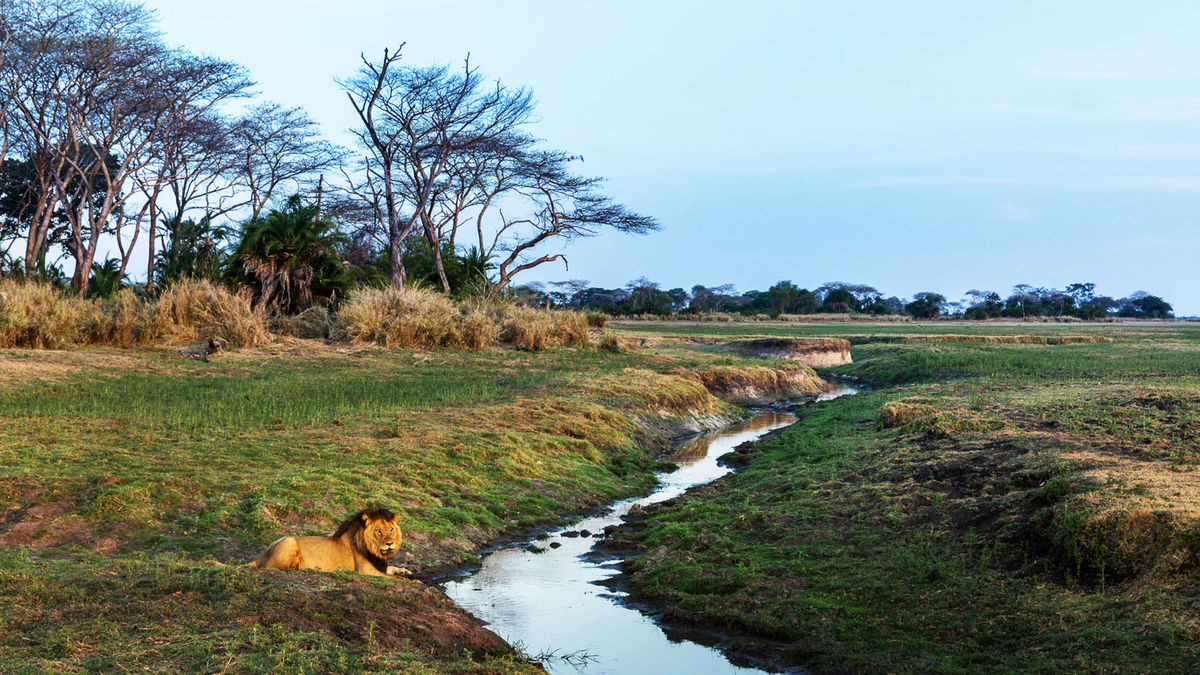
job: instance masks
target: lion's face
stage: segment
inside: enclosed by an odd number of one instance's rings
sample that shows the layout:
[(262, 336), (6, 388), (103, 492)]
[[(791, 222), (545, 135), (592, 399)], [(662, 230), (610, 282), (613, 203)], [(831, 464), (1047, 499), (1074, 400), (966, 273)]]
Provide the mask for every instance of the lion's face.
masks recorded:
[(365, 526), (361, 536), (363, 545), (373, 554), (384, 560), (392, 558), (398, 551), (402, 538), (401, 531), (397, 524), (400, 516), (398, 515), (391, 519), (376, 518), (364, 514), (363, 518)]

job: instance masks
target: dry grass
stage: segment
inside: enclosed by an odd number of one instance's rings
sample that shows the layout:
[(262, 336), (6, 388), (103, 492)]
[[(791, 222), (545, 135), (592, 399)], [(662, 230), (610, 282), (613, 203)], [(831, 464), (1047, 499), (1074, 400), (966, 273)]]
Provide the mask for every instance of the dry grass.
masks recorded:
[(946, 409), (908, 399), (885, 402), (881, 409), (879, 423), (881, 429), (898, 428), (908, 432), (920, 433), (933, 437), (948, 437), (963, 433), (980, 432), (996, 428), (998, 423), (986, 419), (970, 411), (956, 408)]
[(272, 332), (296, 338), (334, 338), (398, 348), (466, 348), (480, 350), (504, 343), (529, 351), (589, 344), (589, 319), (580, 312), (540, 310), (517, 305), (471, 301), (459, 304), (441, 293), (418, 288), (404, 290), (363, 288), (353, 293), (335, 317), (319, 306), (296, 315), (272, 318), (269, 331), (264, 317), (253, 310), (250, 301), (206, 280), (183, 280), (165, 289), (157, 300), (146, 300), (127, 288), (108, 300), (80, 300), (47, 285), (0, 281), (0, 347), (59, 349), (74, 345), (130, 346), (153, 343), (171, 343), (222, 337), (235, 347), (258, 346), (270, 341)]
[(81, 334), (81, 327), (90, 321), (95, 321), (98, 310), (94, 303), (66, 296), (56, 289), (48, 285), (0, 280), (0, 347), (14, 347), (40, 349), (61, 349), (75, 342)]
[(204, 281), (185, 281), (168, 288), (157, 301), (147, 302), (127, 288), (108, 300), (85, 300), (70, 296), (46, 284), (0, 281), (0, 347), (55, 349), (84, 344), (126, 346), (156, 342), (177, 342), (220, 336), (239, 346), (251, 346), (265, 343), (269, 336), (262, 319), (251, 310), (249, 304), (223, 288)]
[(224, 338), (235, 346), (256, 346), (269, 342), (270, 336), (262, 316), (254, 312), (249, 301), (205, 280), (182, 280), (167, 288), (150, 309), (148, 336), (153, 341), (181, 342), (219, 336)]
[(403, 291), (392, 288), (379, 289), (365, 288), (354, 292), (338, 314), (352, 342), (373, 343), (389, 347), (420, 347), (459, 346), (460, 336), (457, 326), (459, 313), (451, 298), (421, 288), (410, 288)]
[(498, 343), (501, 333), (501, 326), (485, 312), (478, 310), (468, 310), (461, 319), (461, 337), (463, 345), (469, 348), (478, 350), (487, 348)]
[(562, 346), (585, 346), (589, 345), (588, 323), (584, 314), (578, 312), (564, 311), (541, 310), (517, 306), (509, 309), (504, 324), (503, 339), (519, 349), (531, 351), (540, 351), (547, 348)]
[(458, 305), (446, 295), (420, 288), (409, 288), (403, 291), (388, 289), (361, 289), (352, 295), (339, 312), (338, 318), (351, 341), (393, 347), (425, 348), (456, 347), (483, 349), (502, 343), (512, 344), (519, 349), (534, 351), (563, 346), (587, 346), (589, 342), (587, 317), (580, 312), (540, 310), (522, 306), (471, 300)]
[(700, 382), (709, 391), (722, 400), (737, 405), (762, 405), (785, 399), (816, 396), (825, 391), (825, 385), (812, 369), (802, 365), (789, 363), (767, 366), (722, 365), (677, 371), (679, 376)]
[(284, 315), (274, 317), (271, 322), (271, 330), (276, 334), (303, 339), (319, 339), (329, 337), (333, 325), (329, 311), (322, 306), (314, 306), (298, 314), (290, 316)]
[(1094, 335), (983, 335), (942, 334), (938, 335), (878, 335), (852, 336), (848, 339), (854, 344), (879, 343), (904, 343), (949, 342), (992, 344), (1039, 344), (1050, 345), (1091, 344), (1113, 342), (1113, 338)]

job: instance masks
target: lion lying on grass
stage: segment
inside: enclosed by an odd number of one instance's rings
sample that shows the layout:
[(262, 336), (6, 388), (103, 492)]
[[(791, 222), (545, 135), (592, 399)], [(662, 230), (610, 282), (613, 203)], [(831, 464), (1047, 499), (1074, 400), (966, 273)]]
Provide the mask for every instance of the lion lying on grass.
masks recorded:
[(388, 565), (387, 561), (397, 553), (401, 542), (401, 531), (397, 524), (399, 517), (385, 508), (362, 510), (343, 522), (331, 536), (284, 537), (271, 544), (251, 566), (262, 569), (337, 571), (352, 571), (375, 576), (392, 576), (408, 573), (405, 569)]

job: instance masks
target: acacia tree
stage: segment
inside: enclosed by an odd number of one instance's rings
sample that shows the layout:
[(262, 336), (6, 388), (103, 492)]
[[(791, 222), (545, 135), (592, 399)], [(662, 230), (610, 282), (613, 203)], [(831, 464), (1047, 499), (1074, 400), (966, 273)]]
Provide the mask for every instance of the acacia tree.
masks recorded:
[(257, 217), (281, 189), (286, 189), (288, 194), (308, 192), (323, 171), (336, 168), (344, 160), (344, 151), (333, 144), (321, 139), (319, 127), (302, 108), (287, 108), (275, 103), (267, 102), (254, 107), (232, 125), (231, 134), (236, 149), (237, 161), (235, 170), (238, 183), (247, 193), (246, 201), (237, 206), (248, 206), (252, 217)]
[[(151, 219), (151, 242), (158, 194), (175, 174), (171, 155), (197, 119), (212, 115), (215, 106), (250, 86), (240, 66), (167, 47), (153, 27), (154, 14), (138, 4), (109, 0), (44, 0), (30, 3), (14, 21), (20, 21), (0, 72), (0, 83), (20, 146), (19, 152), (31, 170), (26, 237), (26, 266), (31, 267), (51, 243), (61, 244), (75, 260), (75, 283), (84, 293), (102, 235), (114, 233), (121, 256), (120, 273), (124, 272), (146, 216)], [(130, 212), (130, 195), (139, 188), (145, 200)], [(124, 234), (132, 223), (132, 239), (126, 242)]]
[(559, 152), (544, 151), (526, 157), (518, 166), (518, 178), (512, 191), (525, 199), (528, 209), (522, 217), (506, 218), (502, 212), (491, 230), (490, 242), (481, 248), (489, 258), (495, 254), (499, 260), (497, 267), (498, 278), (489, 295), (493, 298), (510, 283), (516, 274), (556, 260), (567, 261), (564, 254), (543, 251), (547, 245), (595, 235), (606, 227), (620, 232), (642, 234), (658, 228), (655, 219), (634, 213), (599, 192), (604, 179), (574, 175), (569, 169), (569, 164), (578, 159)]
[[(162, 131), (147, 150), (154, 158), (144, 171), (136, 173), (133, 180), (145, 199), (134, 220), (134, 236), (127, 251), (132, 251), (143, 221), (148, 220), (148, 247), (147, 284), (152, 287), (155, 277), (156, 251), (159, 244), (158, 225), (166, 211), (159, 205), (166, 194), (174, 216), (166, 219), (168, 227), (163, 244), (176, 234), (170, 225), (180, 223), (193, 202), (204, 199), (208, 217), (226, 210), (210, 208), (209, 197), (230, 192), (232, 181), (227, 178), (234, 164), (231, 140), (231, 127), (219, 114), (219, 106), (229, 101), (247, 97), (253, 84), (242, 66), (218, 59), (179, 54), (176, 66), (176, 86), (164, 93), (169, 110)], [(123, 272), (129, 257), (117, 230), (118, 245), (121, 249)]]
[(432, 195), (445, 180), (453, 157), (491, 143), (531, 120), (533, 95), (525, 89), (511, 90), (497, 82), (489, 88), (467, 58), (460, 72), (444, 66), (418, 68), (400, 66), (402, 45), (396, 51), (385, 50), (378, 64), (362, 56), (363, 65), (355, 78), (340, 82), (362, 124), (353, 131), (366, 153), (359, 180), (350, 187), (353, 193), (373, 196), (374, 207), (382, 221), (376, 226), (386, 231), (392, 285), (403, 289), (406, 275), (402, 258), (404, 242), (420, 222), (445, 291), (450, 289), (441, 258), (441, 239), (429, 209)]

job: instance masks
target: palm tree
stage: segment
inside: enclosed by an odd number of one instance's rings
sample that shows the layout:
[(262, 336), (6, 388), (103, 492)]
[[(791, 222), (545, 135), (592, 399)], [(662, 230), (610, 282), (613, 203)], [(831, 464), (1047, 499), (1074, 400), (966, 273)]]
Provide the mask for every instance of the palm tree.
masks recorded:
[(349, 277), (338, 252), (349, 242), (334, 222), (320, 217), (316, 205), (305, 205), (297, 194), (288, 199), (283, 209), (273, 209), (265, 216), (254, 217), (243, 226), (241, 240), (235, 250), (234, 258), (241, 262), (244, 274), (241, 283), (253, 291), (256, 309), (264, 313), (289, 312), (306, 309), (311, 306), (315, 297), (332, 298), (338, 290), (345, 290)]
[(126, 276), (120, 271), (121, 261), (115, 258), (109, 258), (102, 264), (93, 262), (87, 293), (89, 297), (110, 298), (124, 286)]

